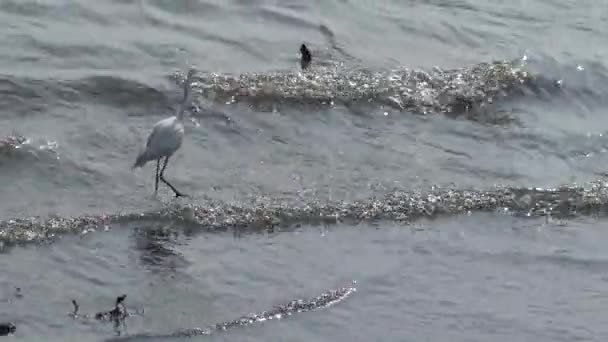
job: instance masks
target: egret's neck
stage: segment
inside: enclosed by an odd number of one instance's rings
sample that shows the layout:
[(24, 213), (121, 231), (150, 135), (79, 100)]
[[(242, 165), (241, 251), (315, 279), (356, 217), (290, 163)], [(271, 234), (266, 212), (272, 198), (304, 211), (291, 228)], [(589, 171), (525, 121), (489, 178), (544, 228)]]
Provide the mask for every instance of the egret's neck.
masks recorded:
[(176, 115), (178, 120), (183, 121), (184, 114), (186, 110), (186, 106), (188, 105), (189, 101), (190, 86), (191, 78), (187, 77), (184, 82), (184, 94), (182, 102), (178, 111), (177, 115)]
[(185, 103), (182, 103), (180, 106), (180, 108), (176, 116), (179, 121), (183, 121), (184, 115), (186, 110), (186, 106)]

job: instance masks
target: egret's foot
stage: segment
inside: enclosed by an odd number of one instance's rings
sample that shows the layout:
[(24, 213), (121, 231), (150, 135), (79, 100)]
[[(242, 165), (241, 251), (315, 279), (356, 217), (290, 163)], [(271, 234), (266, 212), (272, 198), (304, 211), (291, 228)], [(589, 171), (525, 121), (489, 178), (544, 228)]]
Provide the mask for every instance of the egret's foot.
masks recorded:
[(187, 198), (191, 198), (191, 196), (187, 194), (183, 193), (176, 192), (175, 195), (176, 198), (183, 197)]

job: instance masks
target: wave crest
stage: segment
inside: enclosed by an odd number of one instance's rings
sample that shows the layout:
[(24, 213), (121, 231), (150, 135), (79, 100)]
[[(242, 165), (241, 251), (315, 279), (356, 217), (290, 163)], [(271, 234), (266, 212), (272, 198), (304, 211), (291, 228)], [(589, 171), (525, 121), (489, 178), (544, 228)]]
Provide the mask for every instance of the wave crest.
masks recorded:
[[(262, 110), (274, 110), (282, 104), (297, 105), (326, 105), (362, 103), (384, 106), (399, 110), (423, 113), (465, 114), (479, 109), (509, 95), (530, 93), (523, 88), (534, 89), (536, 76), (526, 70), (520, 60), (509, 62), (502, 62), (483, 63), (460, 69), (446, 70), (436, 67), (429, 71), (400, 68), (387, 71), (372, 71), (365, 69), (349, 69), (340, 64), (334, 66), (313, 68), (303, 72), (246, 73), (237, 75), (201, 72), (193, 85), (204, 101), (209, 100), (229, 104), (246, 102)], [(181, 73), (174, 78), (178, 84), (183, 82), (184, 77)], [(551, 86), (558, 87), (558, 83), (551, 83)]]
[(608, 188), (605, 183), (597, 181), (585, 188), (573, 186), (564, 186), (554, 189), (522, 188), (506, 188), (487, 191), (444, 189), (439, 188), (428, 192), (394, 192), (381, 197), (350, 203), (338, 202), (293, 204), (271, 199), (260, 199), (249, 205), (234, 204), (219, 202), (206, 205), (189, 204), (185, 205), (175, 204), (154, 212), (104, 215), (94, 215), (75, 217), (29, 218), (8, 220), (0, 222), (0, 242), (8, 245), (33, 241), (44, 241), (66, 233), (85, 233), (117, 224), (152, 221), (180, 221), (185, 224), (211, 230), (228, 228), (245, 230), (270, 229), (297, 224), (333, 224), (337, 223), (354, 224), (364, 221), (388, 220), (408, 223), (424, 217), (448, 216), (477, 211), (490, 211), (503, 209), (514, 215), (526, 217), (551, 216), (563, 217), (604, 213), (608, 206)]
[(148, 339), (152, 338), (193, 337), (197, 336), (210, 335), (215, 332), (228, 330), (232, 328), (246, 326), (270, 320), (278, 319), (295, 314), (305, 312), (312, 311), (328, 307), (343, 300), (356, 291), (355, 287), (344, 287), (327, 291), (311, 299), (296, 299), (284, 304), (279, 305), (270, 310), (244, 316), (235, 320), (218, 323), (206, 328), (193, 328), (185, 329), (166, 334), (160, 334), (144, 333), (123, 337), (114, 338), (106, 341), (126, 341), (134, 339), (144, 338)]

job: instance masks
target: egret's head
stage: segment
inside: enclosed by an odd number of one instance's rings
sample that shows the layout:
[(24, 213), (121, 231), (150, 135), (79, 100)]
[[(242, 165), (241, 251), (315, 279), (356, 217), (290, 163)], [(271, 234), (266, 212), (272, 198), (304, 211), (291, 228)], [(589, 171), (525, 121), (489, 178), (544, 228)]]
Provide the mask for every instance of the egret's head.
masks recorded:
[(190, 80), (193, 78), (197, 71), (195, 67), (191, 67), (187, 74), (187, 78), (185, 79)]

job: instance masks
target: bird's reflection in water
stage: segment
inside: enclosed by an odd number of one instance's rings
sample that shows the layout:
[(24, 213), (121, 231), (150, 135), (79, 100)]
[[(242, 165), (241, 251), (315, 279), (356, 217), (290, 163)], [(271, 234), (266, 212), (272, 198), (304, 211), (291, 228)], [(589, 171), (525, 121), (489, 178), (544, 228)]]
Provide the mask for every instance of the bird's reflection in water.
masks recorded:
[(187, 267), (189, 263), (180, 252), (176, 250), (176, 247), (183, 243), (179, 239), (184, 237), (177, 228), (170, 225), (148, 226), (138, 227), (133, 230), (133, 236), (135, 243), (135, 248), (139, 253), (139, 259), (145, 268), (155, 273), (174, 276), (181, 269)]

